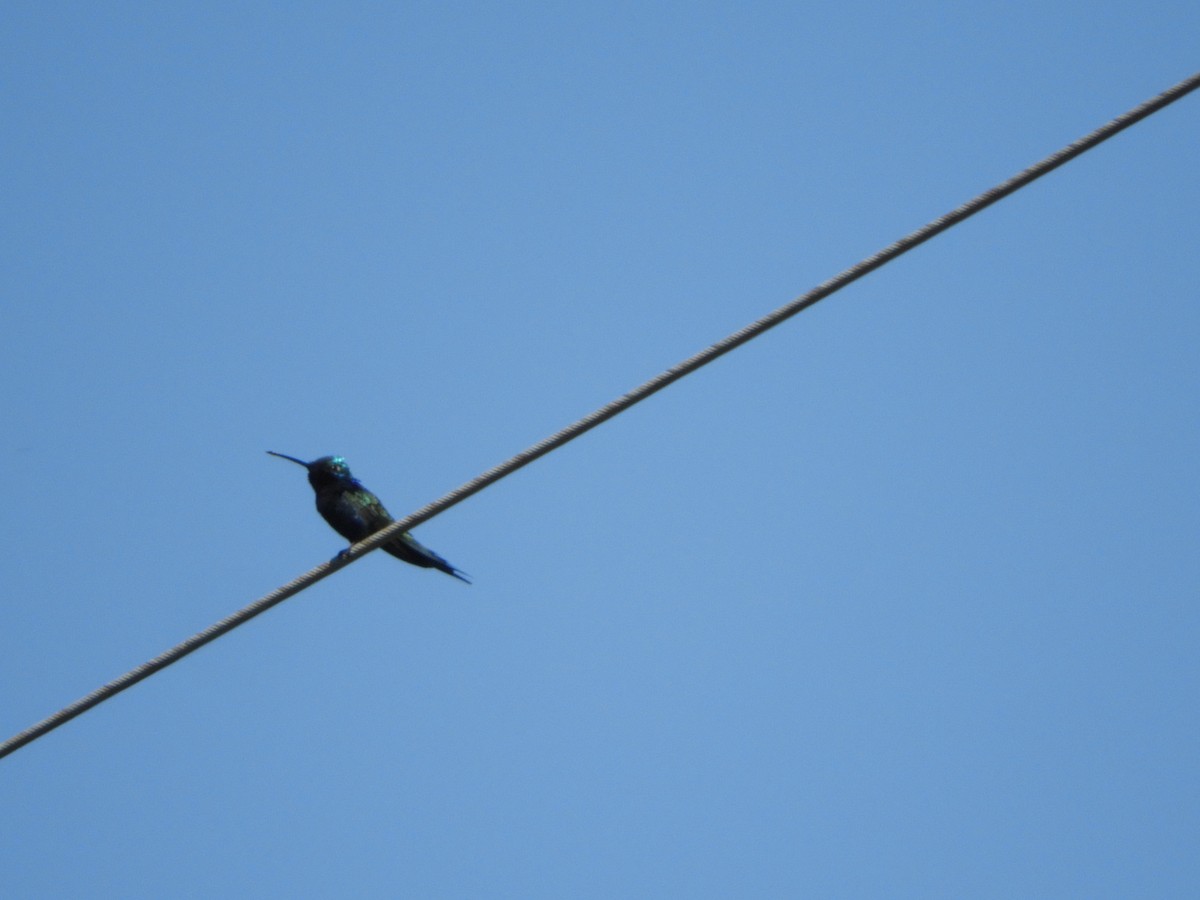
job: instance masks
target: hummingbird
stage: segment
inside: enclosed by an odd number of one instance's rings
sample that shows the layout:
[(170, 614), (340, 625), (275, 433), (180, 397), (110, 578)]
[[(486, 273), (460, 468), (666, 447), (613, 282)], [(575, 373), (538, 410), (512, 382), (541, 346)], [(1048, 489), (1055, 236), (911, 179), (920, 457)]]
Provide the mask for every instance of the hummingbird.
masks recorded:
[[(272, 455), (291, 461), (308, 469), (308, 481), (315, 491), (317, 511), (335, 531), (352, 543), (357, 543), (395, 521), (375, 494), (364, 487), (351, 473), (345, 459), (340, 456), (327, 456), (308, 462), (275, 451), (266, 451)], [(420, 543), (406, 532), (383, 544), (381, 549), (408, 563), (425, 568), (435, 568), (469, 584), (466, 574)]]

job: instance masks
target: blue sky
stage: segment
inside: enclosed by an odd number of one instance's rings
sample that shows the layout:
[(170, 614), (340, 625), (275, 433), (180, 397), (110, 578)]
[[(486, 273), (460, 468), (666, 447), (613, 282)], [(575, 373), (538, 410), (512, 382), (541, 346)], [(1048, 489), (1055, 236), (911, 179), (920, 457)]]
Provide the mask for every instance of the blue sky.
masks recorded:
[[(421, 539), (476, 579), (472, 587), (376, 553), (0, 763), (0, 851), (11, 896), (820, 897), (1186, 897), (1200, 890), (1200, 661), (1200, 459), (1198, 282), (1200, 99), (1194, 95), (610, 423), (419, 528)], [(0, 31), (3, 127), (0, 348), (8, 480), (0, 586), (0, 728), (7, 737), (331, 556), (344, 544), (317, 516), (301, 471), (263, 453), (341, 454), (396, 515), (409, 512), (1195, 71), (1200, 9), (1188, 2), (1000, 4), (8, 4)]]

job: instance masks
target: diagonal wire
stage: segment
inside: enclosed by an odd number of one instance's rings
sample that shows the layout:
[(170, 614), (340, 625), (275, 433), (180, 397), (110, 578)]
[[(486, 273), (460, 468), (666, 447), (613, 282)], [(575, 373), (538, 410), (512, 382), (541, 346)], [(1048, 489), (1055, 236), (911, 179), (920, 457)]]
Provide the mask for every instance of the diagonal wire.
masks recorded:
[(685, 376), (756, 337), (885, 264), (975, 214), (1200, 87), (1199, 72), (1132, 109), (998, 185), (904, 237), (783, 306), (686, 359), (602, 407), (357, 544), (339, 558), (316, 567), (142, 665), (130, 671), (0, 744), (0, 759), (180, 659), (312, 585), (384, 543), (398, 533), (410, 529), (588, 431)]

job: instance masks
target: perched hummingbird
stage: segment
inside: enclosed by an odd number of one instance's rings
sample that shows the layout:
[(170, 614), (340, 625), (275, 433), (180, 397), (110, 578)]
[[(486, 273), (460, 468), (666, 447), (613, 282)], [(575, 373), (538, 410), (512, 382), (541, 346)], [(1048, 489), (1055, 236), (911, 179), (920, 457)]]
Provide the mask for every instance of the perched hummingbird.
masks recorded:
[[(266, 451), (271, 455), (286, 459), (305, 467), (308, 471), (308, 479), (316, 495), (316, 506), (319, 513), (336, 532), (354, 544), (395, 521), (377, 497), (352, 476), (344, 457), (328, 456), (308, 462), (275, 451)], [(464, 573), (418, 542), (408, 533), (402, 533), (380, 548), (406, 562), (422, 567), (435, 568), (470, 584)]]

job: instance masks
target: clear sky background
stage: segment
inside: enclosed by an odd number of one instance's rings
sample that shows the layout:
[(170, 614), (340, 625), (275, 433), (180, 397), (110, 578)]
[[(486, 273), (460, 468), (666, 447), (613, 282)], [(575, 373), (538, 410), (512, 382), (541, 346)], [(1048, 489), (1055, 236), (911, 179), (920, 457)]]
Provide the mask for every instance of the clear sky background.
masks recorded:
[[(1200, 891), (1200, 420), (1199, 97), (1192, 96), (587, 436), (420, 527), (419, 537), (476, 579), (473, 587), (376, 553), (0, 763), (0, 854), (7, 897), (375, 896), (454, 897), (1195, 897)], [(335, 554), (344, 544), (317, 516), (302, 471), (263, 453), (341, 454), (397, 516), (411, 511), (1197, 70), (1200, 5), (1187, 1), (1038, 3), (7, 3), (1, 25), (1, 437), (7, 468), (0, 574), (0, 729), (9, 736)]]

